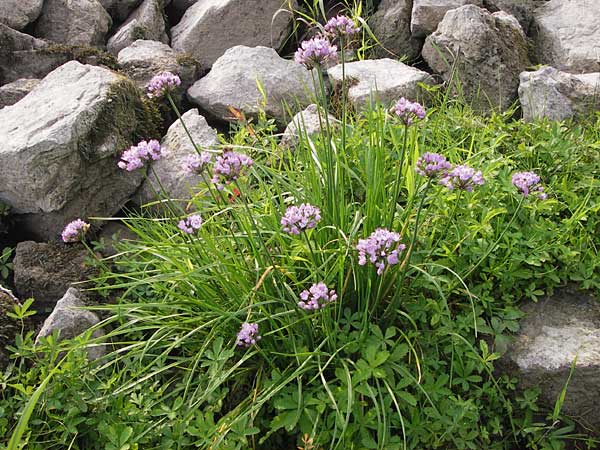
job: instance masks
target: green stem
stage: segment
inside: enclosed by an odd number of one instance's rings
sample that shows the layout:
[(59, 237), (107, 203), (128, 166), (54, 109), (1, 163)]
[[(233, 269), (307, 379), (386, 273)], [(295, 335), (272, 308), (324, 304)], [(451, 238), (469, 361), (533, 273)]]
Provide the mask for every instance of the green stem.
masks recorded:
[(389, 229), (392, 229), (395, 215), (402, 177), (402, 173), (406, 151), (408, 140), (408, 134), (409, 128), (407, 124), (405, 124), (402, 148), (395, 182), (394, 185), (392, 201), (392, 207), (390, 213)]

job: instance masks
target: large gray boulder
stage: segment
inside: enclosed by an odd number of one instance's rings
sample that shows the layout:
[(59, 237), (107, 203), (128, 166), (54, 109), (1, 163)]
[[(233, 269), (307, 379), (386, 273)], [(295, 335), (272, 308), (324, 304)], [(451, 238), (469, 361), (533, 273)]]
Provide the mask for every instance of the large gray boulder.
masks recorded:
[[(74, 288), (69, 288), (62, 298), (58, 301), (53, 311), (44, 322), (43, 325), (36, 338), (36, 344), (38, 344), (42, 338), (46, 338), (56, 332), (58, 333), (58, 340), (60, 341), (77, 337), (100, 323), (100, 319), (96, 314), (91, 311), (83, 309), (87, 305), (82, 301), (80, 292)], [(93, 344), (86, 348), (89, 360), (94, 360), (99, 358), (106, 354), (106, 349), (104, 344)], [(99, 339), (103, 337), (105, 333), (101, 328), (96, 328), (91, 335), (91, 339)]]
[(535, 38), (539, 62), (550, 65), (560, 70), (576, 73), (585, 72), (600, 72), (600, 2), (596, 0), (551, 0), (534, 12)]
[(110, 53), (117, 55), (119, 51), (130, 45), (138, 39), (151, 40), (168, 43), (169, 39), (166, 33), (166, 29), (163, 0), (144, 0), (142, 3), (122, 26), (118, 28), (114, 35), (108, 40), (107, 49)]
[(544, 117), (554, 120), (562, 120), (576, 116), (589, 114), (600, 110), (600, 72), (580, 75), (565, 73), (551, 67), (545, 67), (534, 72), (524, 72), (520, 74), (519, 96), (523, 113), (523, 118), (528, 121)]
[(600, 415), (596, 412), (600, 401), (600, 326), (600, 302), (595, 298), (578, 292), (572, 288), (567, 288), (546, 299), (525, 305), (523, 310), (526, 314), (520, 325), (520, 330), (515, 341), (508, 350), (500, 364), (502, 370), (517, 378), (521, 389), (541, 388), (540, 402), (551, 411), (567, 381), (572, 365), (576, 359), (576, 366), (568, 386), (562, 412), (573, 416), (597, 431), (600, 426)]
[[(237, 46), (228, 50), (216, 61), (208, 75), (196, 82), (188, 91), (189, 100), (217, 118), (225, 120), (232, 116), (228, 106), (233, 106), (249, 116), (256, 116), (261, 108), (270, 116), (285, 126), (288, 107), (294, 113), (310, 104), (315, 95), (311, 73), (303, 66), (293, 61), (282, 59), (273, 48)], [(261, 93), (257, 86), (257, 81), (262, 85), (267, 96), (265, 104)]]
[(517, 20), (512, 16), (504, 12), (491, 13), (477, 6), (467, 5), (448, 12), (434, 33), (427, 37), (422, 55), (431, 68), (437, 73), (441, 74), (445, 81), (450, 82), (455, 92), (464, 96), (465, 100), (470, 102), (476, 112), (485, 112), (492, 110), (505, 110), (516, 100), (520, 74), (530, 65), (525, 36)]
[(72, 45), (104, 46), (107, 34), (112, 24), (111, 17), (97, 0), (45, 0), (41, 14), (35, 29), (35, 36), (57, 42)]
[(470, 5), (483, 6), (483, 0), (413, 0), (413, 6), (411, 18), (411, 31), (414, 37), (424, 37), (434, 32), (448, 11), (466, 5)]
[(22, 30), (29, 24), (35, 21), (39, 16), (42, 10), (43, 0), (2, 0), (2, 3), (0, 7), (0, 22), (16, 30)]
[(183, 55), (177, 54), (167, 45), (160, 42), (148, 40), (138, 40), (129, 46), (121, 50), (118, 54), (118, 63), (122, 71), (137, 84), (140, 88), (144, 89), (153, 77), (158, 74), (166, 71), (180, 75), (182, 83), (182, 89), (186, 89), (196, 81), (199, 70), (199, 63), (191, 57)]
[(111, 16), (116, 22), (122, 22), (126, 20), (129, 16), (132, 11), (139, 6), (142, 0), (98, 0), (103, 7)]
[(339, 128), (340, 122), (332, 115), (327, 112), (327, 119), (322, 111), (319, 115), (317, 104), (311, 104), (305, 109), (295, 115), (285, 129), (281, 140), (281, 144), (286, 147), (293, 148), (297, 145), (301, 138), (311, 137), (326, 128), (327, 120), (331, 128)]
[[(172, 28), (172, 46), (174, 50), (191, 54), (201, 63), (203, 67), (210, 68), (216, 60), (224, 54), (227, 49), (239, 45), (250, 46), (267, 46), (279, 50), (288, 36), (292, 20), (291, 13), (280, 11), (290, 3), (286, 0), (199, 0), (187, 10), (179, 24)], [(293, 7), (297, 6), (296, 0), (293, 0)]]
[[(138, 195), (133, 199), (141, 204), (149, 203), (161, 199), (168, 198), (185, 206), (193, 195), (197, 186), (204, 183), (201, 175), (188, 173), (183, 167), (186, 158), (197, 153), (179, 119), (169, 129), (161, 144), (167, 152), (167, 156), (157, 161), (152, 161), (152, 169), (142, 185)], [(204, 117), (200, 115), (195, 108), (186, 112), (182, 117), (183, 121), (191, 135), (199, 151), (203, 151), (214, 148), (218, 143), (217, 132), (208, 125)], [(160, 197), (156, 198), (158, 192)]]
[(410, 29), (412, 5), (413, 0), (383, 0), (375, 13), (370, 19), (369, 24), (374, 34), (379, 41), (380, 45), (376, 49), (377, 55), (383, 57), (395, 56), (399, 57), (404, 56), (410, 60), (414, 59), (419, 55), (422, 43), (422, 41), (413, 37)]
[(0, 109), (6, 106), (12, 105), (16, 103), (24, 97), (39, 84), (40, 80), (36, 79), (20, 79), (0, 87)]
[(134, 85), (124, 77), (103, 68), (85, 65), (72, 61), (51, 72), (37, 87), (17, 104), (0, 109), (0, 140), (4, 143), (0, 148), (0, 199), (11, 206), (17, 220), (28, 230), (45, 239), (56, 239), (66, 223), (77, 217), (99, 216), (104, 217), (112, 215), (120, 209), (139, 185), (143, 175), (141, 171), (126, 173), (118, 168), (117, 164), (121, 151), (139, 137), (139, 131), (143, 126), (143, 106)]
[[(380, 59), (376, 60), (366, 60), (353, 62), (346, 64), (345, 73), (349, 87), (347, 100), (359, 111), (363, 111), (369, 108), (372, 101), (377, 101), (388, 107), (403, 97), (413, 101), (423, 101), (425, 93), (419, 85), (420, 83), (433, 84), (431, 76), (425, 72), (402, 63), (391, 59)], [(328, 69), (327, 73), (335, 91), (342, 86), (342, 68), (341, 64)]]

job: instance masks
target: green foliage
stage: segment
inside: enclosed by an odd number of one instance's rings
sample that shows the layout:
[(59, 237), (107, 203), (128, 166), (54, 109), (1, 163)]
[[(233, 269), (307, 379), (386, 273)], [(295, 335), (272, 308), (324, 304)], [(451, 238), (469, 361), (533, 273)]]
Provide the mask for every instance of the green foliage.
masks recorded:
[(7, 281), (13, 269), (13, 264), (11, 259), (13, 251), (13, 248), (9, 247), (5, 247), (0, 254), (0, 281)]

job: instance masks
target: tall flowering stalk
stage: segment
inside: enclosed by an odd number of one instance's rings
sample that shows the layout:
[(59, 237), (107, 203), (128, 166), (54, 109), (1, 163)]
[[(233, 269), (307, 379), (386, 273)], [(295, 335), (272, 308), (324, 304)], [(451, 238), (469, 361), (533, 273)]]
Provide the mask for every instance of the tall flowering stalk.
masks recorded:
[(211, 180), (216, 186), (218, 190), (223, 190), (225, 186), (237, 180), (243, 173), (244, 169), (253, 165), (253, 161), (249, 156), (226, 149), (222, 155), (218, 156), (213, 167), (213, 176)]
[(311, 39), (302, 42), (300, 46), (295, 53), (295, 61), (300, 64), (304, 65), (307, 69), (311, 70), (315, 68), (319, 69), (327, 64), (337, 62), (337, 47), (330, 42), (327, 38), (317, 36)]
[(83, 241), (87, 232), (88, 232), (90, 228), (90, 224), (80, 219), (76, 219), (66, 225), (61, 234), (61, 237), (64, 243), (73, 243)]
[(521, 193), (524, 197), (528, 197), (531, 193), (535, 193), (541, 201), (547, 198), (544, 187), (540, 183), (540, 177), (534, 172), (527, 171), (525, 172), (521, 172), (515, 173), (512, 177), (512, 183)]
[(300, 295), (300, 300), (297, 305), (302, 309), (310, 311), (311, 310), (317, 310), (323, 308), (332, 302), (336, 301), (338, 297), (334, 289), (329, 289), (323, 281), (318, 283), (314, 284), (307, 290), (302, 291)]
[(358, 264), (362, 266), (367, 264), (367, 262), (374, 264), (377, 269), (377, 275), (382, 275), (386, 265), (391, 266), (399, 263), (399, 254), (407, 247), (400, 242), (400, 237), (399, 233), (390, 231), (383, 228), (378, 228), (367, 239), (360, 239), (356, 247), (359, 253)]
[(123, 153), (120, 160), (117, 165), (120, 168), (127, 171), (133, 171), (143, 167), (144, 165), (144, 161), (153, 160), (158, 160), (167, 155), (167, 153), (165, 149), (161, 147), (159, 141), (155, 140), (147, 141), (143, 140), (136, 145), (131, 147)]
[(459, 165), (448, 171), (446, 175), (440, 180), (440, 184), (445, 185), (449, 190), (458, 189), (463, 190), (468, 192), (472, 192), (475, 186), (482, 186), (485, 182), (482, 173), (467, 165)]
[(308, 229), (314, 228), (321, 219), (321, 213), (319, 208), (309, 204), (304, 203), (299, 206), (292, 206), (288, 207), (285, 214), (281, 220), (281, 224), (285, 232), (292, 234), (298, 235)]

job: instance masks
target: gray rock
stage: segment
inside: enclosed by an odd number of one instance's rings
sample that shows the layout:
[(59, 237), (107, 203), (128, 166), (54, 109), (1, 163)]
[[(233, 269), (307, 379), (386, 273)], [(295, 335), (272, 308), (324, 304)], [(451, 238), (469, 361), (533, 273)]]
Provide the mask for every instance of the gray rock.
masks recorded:
[[(379, 59), (377, 60), (366, 60), (347, 63), (345, 70), (349, 86), (348, 93), (348, 100), (357, 110), (362, 111), (368, 109), (372, 101), (378, 101), (387, 107), (391, 105), (401, 97), (414, 101), (423, 101), (425, 94), (418, 83), (433, 84), (432, 78), (425, 72), (391, 59)], [(335, 90), (341, 86), (342, 80), (342, 68), (340, 64), (327, 70), (329, 78)]]
[(563, 120), (575, 116), (589, 114), (600, 109), (600, 73), (577, 75), (559, 71), (551, 67), (545, 67), (534, 72), (524, 72), (520, 74), (519, 96), (523, 112), (523, 120), (530, 121), (544, 117), (554, 120)]
[(414, 37), (424, 37), (434, 32), (448, 11), (466, 5), (484, 6), (482, 0), (413, 0), (413, 6), (411, 18), (411, 31)]
[[(42, 338), (45, 338), (58, 331), (58, 341), (72, 339), (86, 332), (100, 323), (99, 317), (91, 311), (83, 309), (86, 305), (81, 299), (81, 295), (77, 289), (73, 288), (69, 288), (62, 298), (58, 301), (53, 311), (44, 322), (42, 327), (36, 338), (36, 344), (38, 344)], [(87, 346), (88, 359), (93, 360), (98, 359), (106, 354), (106, 349), (104, 344), (96, 344)], [(91, 335), (92, 339), (101, 339), (105, 334), (101, 328), (96, 328)]]
[(535, 8), (543, 4), (547, 0), (483, 0), (483, 6), (491, 12), (495, 12), (504, 11), (514, 16), (519, 22), (526, 35), (529, 34), (533, 18), (533, 13)]
[(2, 4), (0, 8), (0, 22), (16, 30), (22, 30), (30, 23), (34, 22), (39, 16), (42, 10), (43, 0), (2, 0)]
[(110, 220), (103, 226), (98, 235), (97, 240), (102, 244), (103, 244), (99, 250), (103, 257), (108, 258), (116, 256), (118, 252), (116, 245), (124, 242), (137, 240), (138, 236), (120, 220)]
[(523, 389), (537, 387), (541, 389), (540, 401), (548, 408), (552, 409), (566, 382), (573, 362), (577, 358), (576, 366), (569, 384), (562, 412), (574, 416), (594, 429), (600, 428), (600, 417), (597, 413), (597, 406), (600, 399), (600, 379), (598, 375), (600, 368), (600, 303), (597, 299), (578, 292), (571, 288), (567, 288), (544, 300), (528, 304), (523, 309), (527, 316), (521, 321), (521, 327), (516, 340), (507, 351), (500, 365), (502, 369), (519, 379), (519, 387)]
[(122, 22), (126, 20), (129, 16), (132, 11), (139, 6), (142, 0), (99, 0), (100, 3), (116, 22)]
[(136, 83), (143, 90), (153, 77), (161, 72), (168, 71), (179, 75), (182, 82), (182, 89), (186, 90), (190, 86), (195, 82), (200, 68), (199, 63), (191, 57), (175, 53), (169, 46), (160, 42), (147, 40), (138, 40), (118, 53), (118, 62), (122, 71)]
[(0, 140), (4, 143), (0, 148), (0, 199), (11, 206), (17, 220), (27, 229), (41, 238), (56, 239), (67, 222), (77, 217), (110, 216), (119, 210), (139, 185), (143, 176), (141, 171), (126, 173), (117, 167), (118, 155), (138, 137), (139, 129), (144, 126), (141, 112), (143, 108), (136, 88), (129, 80), (108, 70), (71, 61), (52, 72), (31, 92), (17, 104), (0, 109)]
[[(251, 47), (256, 46), (268, 46), (279, 50), (288, 35), (293, 16), (285, 12), (278, 11), (289, 2), (282, 0), (199, 0), (187, 10), (179, 24), (172, 28), (172, 46), (175, 51), (188, 53), (198, 59), (202, 66), (208, 68), (231, 47), (242, 45)], [(293, 6), (297, 6), (296, 0), (293, 0)]]
[(571, 0), (567, 2), (563, 0), (551, 0), (543, 6), (537, 9), (534, 14), (535, 38), (539, 62), (550, 65), (560, 70), (575, 73), (585, 72), (589, 73), (600, 72), (600, 3), (596, 0)]
[[(168, 155), (160, 160), (152, 162), (152, 169), (141, 187), (139, 194), (139, 203), (143, 204), (156, 201), (157, 197), (156, 193), (159, 193), (161, 199), (167, 198), (175, 201), (185, 206), (194, 194), (194, 188), (204, 182), (200, 175), (187, 173), (182, 166), (187, 156), (197, 154), (179, 119), (169, 129), (161, 144), (167, 150)], [(198, 114), (198, 110), (192, 109), (184, 114), (182, 118), (195, 143), (201, 151), (218, 145), (217, 132), (208, 125), (204, 117)], [(133, 199), (138, 201), (138, 195)]]
[(36, 26), (35, 32), (36, 36), (56, 42), (72, 45), (104, 46), (107, 33), (112, 25), (112, 19), (97, 0), (45, 0), (42, 12)]
[(0, 109), (6, 106), (12, 105), (16, 103), (24, 97), (39, 84), (40, 80), (36, 79), (20, 79), (0, 87)]
[(166, 29), (163, 0), (144, 0), (142, 3), (122, 26), (118, 28), (114, 35), (108, 40), (107, 49), (110, 53), (117, 55), (120, 51), (139, 39), (159, 41), (164, 43), (168, 43), (169, 39), (166, 33)]
[(413, 0), (383, 0), (379, 6), (375, 14), (370, 19), (369, 24), (374, 34), (378, 39), (381, 45), (376, 48), (377, 55), (382, 57), (393, 56), (399, 57), (404, 56), (410, 60), (414, 59), (419, 55), (422, 43), (419, 39), (415, 39), (411, 34), (410, 26), (412, 6)]
[(436, 31), (426, 39), (422, 55), (432, 69), (443, 76), (445, 81), (450, 82), (455, 93), (463, 95), (465, 100), (471, 102), (475, 111), (484, 113), (493, 110), (505, 110), (516, 100), (520, 74), (530, 65), (527, 52), (527, 46), (524, 34), (517, 20), (512, 16), (504, 12), (491, 13), (476, 6), (468, 5), (448, 12)]
[(67, 245), (52, 243), (37, 243), (33, 241), (26, 241), (18, 244), (15, 251), (14, 266), (14, 280), (17, 294), (23, 299), (31, 297), (35, 299), (35, 309), (41, 312), (50, 311), (68, 288), (73, 284), (81, 282), (97, 275), (99, 270), (88, 265), (87, 260), (91, 256), (84, 246), (75, 244)]
[[(297, 145), (300, 136), (305, 137), (309, 137), (321, 132), (321, 126), (326, 127), (325, 118), (322, 113), (320, 118), (316, 104), (311, 104), (304, 110), (296, 114), (286, 128), (282, 136), (281, 143), (287, 147), (294, 147)], [(339, 127), (339, 121), (332, 115), (328, 113), (327, 115), (330, 126), (335, 127)]]
[[(310, 104), (315, 95), (311, 74), (305, 67), (292, 61), (282, 59), (272, 48), (237, 46), (228, 50), (216, 61), (208, 75), (195, 83), (188, 91), (188, 96), (191, 101), (219, 119), (225, 120), (231, 116), (230, 105), (240, 110), (248, 116), (257, 116), (259, 109), (263, 109), (269, 117), (274, 118), (283, 125), (287, 123), (286, 116), (288, 106), (294, 113)], [(263, 98), (257, 86), (257, 81), (261, 83), (267, 96), (266, 103), (263, 108)]]

